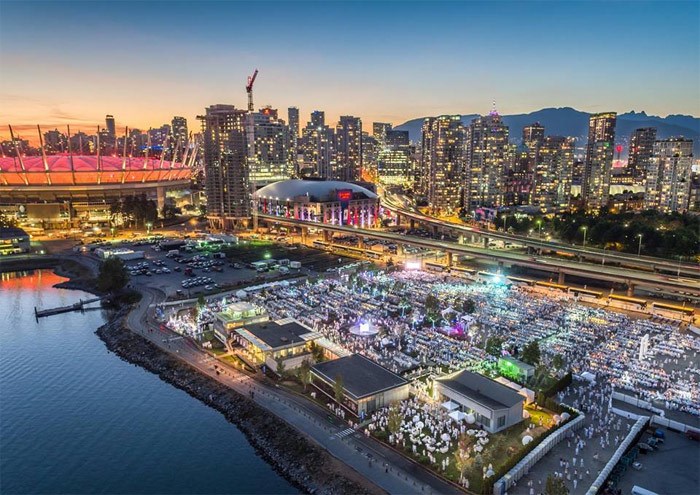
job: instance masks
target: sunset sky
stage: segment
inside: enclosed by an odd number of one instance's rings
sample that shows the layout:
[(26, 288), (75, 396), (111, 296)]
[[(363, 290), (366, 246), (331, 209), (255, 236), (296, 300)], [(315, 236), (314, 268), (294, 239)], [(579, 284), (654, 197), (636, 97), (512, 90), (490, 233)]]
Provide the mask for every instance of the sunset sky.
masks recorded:
[(374, 120), (398, 124), (411, 118), (448, 113), (486, 113), (495, 99), (502, 114), (524, 113), (546, 107), (570, 106), (585, 111), (642, 111), (663, 116), (676, 113), (700, 116), (700, 8), (698, 2), (471, 2), (442, 4), (410, 2), (327, 3), (203, 2), (0, 2), (0, 136), (8, 137), (7, 123), (28, 135), (38, 122), (45, 128), (67, 125), (92, 131), (110, 113), (115, 115), (119, 127), (155, 128), (178, 114), (187, 117), (191, 128), (198, 128), (194, 117), (211, 103), (230, 103), (246, 107), (245, 78), (257, 67), (260, 71), (254, 92), (256, 107), (268, 104), (279, 109), (286, 120), (286, 107), (299, 106), (303, 124), (314, 109), (324, 110), (330, 124), (343, 114), (359, 115), (368, 128)]

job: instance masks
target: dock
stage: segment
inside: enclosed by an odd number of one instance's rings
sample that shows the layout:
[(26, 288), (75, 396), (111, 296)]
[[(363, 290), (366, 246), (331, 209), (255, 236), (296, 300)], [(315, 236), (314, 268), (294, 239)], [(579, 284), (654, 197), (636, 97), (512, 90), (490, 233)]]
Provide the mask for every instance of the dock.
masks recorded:
[(79, 301), (71, 305), (67, 306), (53, 308), (42, 310), (38, 310), (37, 307), (34, 308), (35, 312), (35, 317), (38, 322), (39, 317), (40, 318), (73, 311), (84, 311), (84, 307), (89, 304), (101, 301), (104, 297), (98, 297), (85, 300), (80, 299)]

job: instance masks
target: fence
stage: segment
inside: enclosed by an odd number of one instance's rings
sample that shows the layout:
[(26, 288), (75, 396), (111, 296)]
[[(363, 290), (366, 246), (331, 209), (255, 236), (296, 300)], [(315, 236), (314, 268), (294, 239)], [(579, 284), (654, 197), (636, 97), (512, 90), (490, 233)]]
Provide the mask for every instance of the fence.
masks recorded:
[(636, 398), (619, 392), (613, 391), (612, 395), (612, 399), (618, 400), (635, 406), (642, 409), (648, 410), (654, 413), (658, 414), (662, 414), (662, 410), (653, 406), (651, 402)]
[(655, 425), (661, 426), (684, 433), (691, 431), (696, 433), (700, 433), (700, 429), (677, 421), (671, 420), (667, 418), (656, 415), (651, 417), (651, 423)]
[(612, 456), (601, 471), (596, 479), (586, 492), (586, 495), (595, 495), (600, 490), (615, 466), (619, 461), (630, 446), (632, 442), (636, 439), (640, 432), (645, 428), (649, 418), (644, 416), (638, 418), (628, 434), (623, 440)]
[(493, 495), (504, 495), (509, 488), (523, 476), (529, 472), (531, 468), (555, 446), (571, 432), (576, 431), (581, 428), (585, 418), (584, 414), (577, 411), (578, 416), (571, 421), (548, 436), (493, 485)]

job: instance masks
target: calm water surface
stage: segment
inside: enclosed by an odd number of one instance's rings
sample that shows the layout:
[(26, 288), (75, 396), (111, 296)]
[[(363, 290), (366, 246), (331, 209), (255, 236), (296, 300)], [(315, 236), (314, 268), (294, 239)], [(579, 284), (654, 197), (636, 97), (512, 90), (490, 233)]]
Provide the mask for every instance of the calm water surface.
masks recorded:
[(105, 321), (102, 311), (62, 314), (35, 321), (33, 309), (66, 305), (91, 296), (82, 292), (56, 289), (51, 286), (62, 280), (50, 271), (41, 270), (26, 274), (1, 274), (0, 287), (0, 494), (90, 494), (94, 493), (131, 494), (296, 493), (294, 489), (257, 456), (242, 434), (218, 413), (138, 367), (128, 364), (109, 352), (93, 331)]

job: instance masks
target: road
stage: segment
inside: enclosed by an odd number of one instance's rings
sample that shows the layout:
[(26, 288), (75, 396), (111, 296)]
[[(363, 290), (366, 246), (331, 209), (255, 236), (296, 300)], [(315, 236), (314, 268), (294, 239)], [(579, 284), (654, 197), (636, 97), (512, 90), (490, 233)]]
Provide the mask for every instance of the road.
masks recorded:
[(573, 245), (548, 241), (531, 237), (475, 228), (442, 220), (428, 216), (399, 205), (388, 197), (384, 196), (384, 207), (394, 212), (422, 223), (443, 228), (458, 233), (481, 236), (519, 244), (538, 249), (552, 250), (571, 254), (599, 261), (617, 262), (652, 270), (659, 269), (685, 276), (700, 277), (700, 265), (696, 263), (684, 263), (647, 256), (636, 256), (628, 254), (593, 248), (585, 248)]
[(267, 385), (234, 368), (226, 367), (225, 372), (217, 375), (214, 364), (222, 368), (226, 365), (213, 358), (188, 339), (169, 331), (164, 331), (150, 321), (149, 309), (166, 298), (161, 291), (138, 283), (135, 288), (143, 293), (142, 301), (127, 315), (127, 325), (131, 330), (147, 339), (165, 351), (187, 363), (205, 375), (245, 395), (254, 390), (254, 401), (312, 439), (341, 461), (388, 492), (405, 494), (412, 493), (462, 493), (460, 490), (381, 444), (354, 431), (348, 431), (348, 426), (344, 424), (337, 426), (328, 422), (329, 413), (318, 405), (284, 390)]
[(454, 254), (463, 255), (552, 272), (589, 277), (598, 280), (604, 280), (637, 285), (653, 289), (658, 288), (674, 292), (686, 292), (700, 297), (700, 280), (678, 278), (645, 271), (551, 258), (537, 258), (530, 255), (501, 250), (472, 247), (456, 243), (377, 230), (362, 229), (348, 226), (314, 223), (290, 218), (259, 214), (258, 219), (298, 227), (311, 227), (351, 235), (357, 235), (389, 241), (398, 244), (411, 245), (428, 249), (436, 249)]

